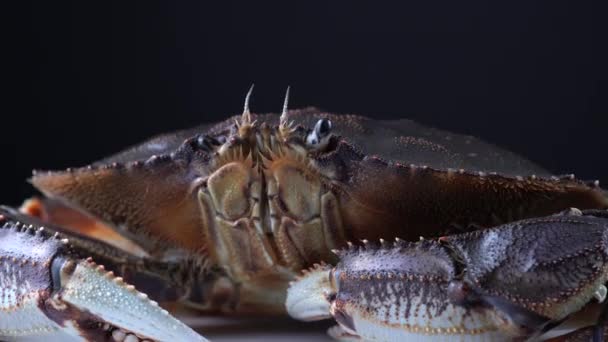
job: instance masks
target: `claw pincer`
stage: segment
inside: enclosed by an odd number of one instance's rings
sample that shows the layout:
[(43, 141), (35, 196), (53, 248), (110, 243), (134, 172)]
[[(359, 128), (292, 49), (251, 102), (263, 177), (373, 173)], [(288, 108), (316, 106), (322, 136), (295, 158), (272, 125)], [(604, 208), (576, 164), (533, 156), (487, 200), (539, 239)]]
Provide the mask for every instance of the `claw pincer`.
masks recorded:
[[(309, 321), (308, 312), (319, 318), (331, 316), (339, 323), (339, 329), (333, 329), (329, 332), (339, 336), (358, 336), (366, 340), (393, 341), (435, 339), (478, 340), (491, 341), (524, 338), (536, 339), (570, 319), (579, 323), (569, 326), (570, 331), (596, 326), (601, 333), (605, 324), (597, 312), (606, 311), (605, 296), (608, 277), (608, 216), (605, 212), (577, 210), (544, 218), (525, 220), (482, 231), (451, 236), (438, 240), (424, 240), (417, 243), (398, 241), (392, 244), (354, 246), (337, 252), (341, 260), (333, 270), (326, 268), (313, 269), (294, 283), (288, 291), (287, 310), (294, 317)], [(593, 315), (590, 306), (600, 306)], [(325, 315), (319, 312), (319, 308), (326, 308)], [(326, 294), (314, 296), (314, 292)]]
[(54, 340), (124, 341), (157, 340), (175, 340), (202, 341), (201, 337), (133, 287), (95, 263), (91, 258), (84, 258), (79, 250), (59, 233), (36, 224), (22, 223), (8, 211), (0, 210), (0, 340), (17, 340), (24, 337), (50, 338)]

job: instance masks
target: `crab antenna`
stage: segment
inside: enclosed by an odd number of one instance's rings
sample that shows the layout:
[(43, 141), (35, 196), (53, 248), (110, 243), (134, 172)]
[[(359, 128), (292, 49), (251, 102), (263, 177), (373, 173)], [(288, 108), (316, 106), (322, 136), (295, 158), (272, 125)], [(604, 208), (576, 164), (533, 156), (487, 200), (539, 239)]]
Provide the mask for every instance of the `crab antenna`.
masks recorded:
[(284, 101), (283, 108), (280, 118), (280, 126), (283, 127), (287, 127), (288, 125), (287, 113), (288, 109), (288, 104), (290, 91), (290, 87), (288, 85), (286, 92)]
[(251, 116), (249, 108), (249, 103), (252, 92), (254, 88), (254, 84), (252, 84), (246, 96), (244, 104), (244, 108), (242, 116), (241, 123), (242, 125), (251, 123)]

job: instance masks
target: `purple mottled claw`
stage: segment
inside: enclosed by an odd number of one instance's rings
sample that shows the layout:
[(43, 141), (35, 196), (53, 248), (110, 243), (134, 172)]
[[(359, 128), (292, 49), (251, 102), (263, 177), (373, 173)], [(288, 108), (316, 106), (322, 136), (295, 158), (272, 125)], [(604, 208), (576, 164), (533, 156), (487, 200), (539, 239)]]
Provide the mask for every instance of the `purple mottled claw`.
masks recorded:
[[(170, 341), (205, 341), (202, 337), (173, 317), (156, 303), (112, 272), (97, 264), (90, 258), (83, 258), (84, 249), (79, 247), (86, 245), (87, 241), (75, 239), (76, 245), (72, 245), (68, 236), (30, 222), (21, 222), (15, 212), (2, 209), (0, 213), (0, 340), (39, 339), (60, 340), (105, 341), (129, 339), (134, 341), (145, 340)], [(105, 257), (114, 261), (133, 258), (118, 251), (112, 254), (112, 248), (90, 240), (91, 253), (107, 248)]]
[[(381, 341), (422, 340), (431, 338), (480, 340), (536, 339), (568, 320), (570, 332), (593, 325), (604, 326), (602, 315), (593, 314), (590, 308), (605, 303), (608, 277), (608, 217), (604, 211), (588, 211), (572, 210), (559, 215), (520, 221), (487, 230), (412, 243), (399, 240), (391, 244), (382, 241), (377, 245), (365, 242), (362, 246), (351, 245), (348, 249), (337, 252), (341, 261), (333, 270), (319, 268), (307, 273), (290, 287), (287, 305), (288, 312), (294, 317), (305, 320), (332, 316), (341, 327), (340, 334)], [(600, 327), (595, 334), (603, 335), (604, 331)]]

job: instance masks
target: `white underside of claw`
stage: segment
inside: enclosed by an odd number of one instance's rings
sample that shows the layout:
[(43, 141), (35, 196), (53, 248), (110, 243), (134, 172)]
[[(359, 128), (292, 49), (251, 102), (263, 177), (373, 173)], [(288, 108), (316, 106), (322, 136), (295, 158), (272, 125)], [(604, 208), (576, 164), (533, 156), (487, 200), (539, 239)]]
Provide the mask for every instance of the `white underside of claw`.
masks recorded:
[[(76, 341), (78, 339), (60, 330), (60, 326), (51, 320), (43, 313), (38, 305), (39, 301), (39, 294), (31, 292), (27, 294), (17, 303), (17, 296), (23, 295), (14, 288), (8, 287), (3, 287), (1, 291), (5, 295), (0, 297), (0, 340), (5, 341), (53, 341)], [(6, 286), (6, 283), (0, 280), (1, 286)]]
[[(0, 341), (31, 341), (43, 339), (47, 342), (61, 340), (65, 341), (78, 340), (62, 332), (59, 326), (45, 315), (39, 306), (41, 296), (44, 292), (33, 286), (25, 278), (19, 264), (0, 259), (0, 299)], [(6, 243), (4, 249), (19, 245), (16, 241), (12, 245), (9, 240), (20, 238), (20, 235), (10, 235), (4, 237)], [(42, 252), (34, 249), (31, 253)]]
[(374, 296), (368, 299), (354, 297), (340, 308), (332, 306), (331, 311), (335, 312), (339, 310), (348, 317), (350, 326), (344, 327), (346, 331), (359, 335), (364, 340), (385, 341), (509, 341), (513, 339), (509, 332), (502, 329), (510, 325), (507, 318), (494, 310), (489, 309), (469, 310), (463, 307), (449, 303), (442, 305), (436, 302), (430, 303), (418, 296), (399, 297), (395, 295), (391, 297), (391, 293), (399, 293), (408, 291), (397, 288), (404, 285), (394, 282), (390, 288), (375, 287), (375, 291), (382, 291), (386, 296)]
[(487, 342), (513, 341), (513, 338), (497, 331), (488, 331), (483, 333), (470, 335), (464, 334), (428, 334), (423, 331), (415, 332), (404, 328), (400, 326), (390, 326), (380, 325), (368, 320), (363, 319), (354, 315), (353, 322), (357, 330), (363, 341), (448, 341)]
[(109, 272), (89, 261), (80, 261), (66, 283), (62, 283), (61, 300), (81, 310), (92, 314), (115, 326), (129, 331), (141, 337), (162, 341), (207, 341), (184, 324), (172, 316), (144, 294), (139, 292)]
[(293, 318), (304, 321), (311, 321), (330, 318), (330, 305), (326, 296), (331, 289), (329, 278), (330, 267), (325, 265), (319, 265), (305, 273), (295, 281), (291, 285), (287, 292), (286, 307), (288, 314)]

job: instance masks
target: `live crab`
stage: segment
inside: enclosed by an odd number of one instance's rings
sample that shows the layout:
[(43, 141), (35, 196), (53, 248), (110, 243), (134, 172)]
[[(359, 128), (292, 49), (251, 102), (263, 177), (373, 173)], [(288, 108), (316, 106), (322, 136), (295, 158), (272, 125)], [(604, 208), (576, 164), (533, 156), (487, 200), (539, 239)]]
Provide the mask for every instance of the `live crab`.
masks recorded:
[(282, 113), (257, 115), (249, 111), (249, 90), (243, 114), (217, 124), (205, 125), (156, 137), (123, 152), (81, 168), (50, 172), (34, 172), (30, 182), (45, 195), (25, 202), (19, 210), (3, 208), (0, 213), (0, 332), (1, 340), (34, 340), (38, 339), (200, 341), (205, 339), (157, 304), (190, 307), (209, 314), (286, 314), (304, 320), (335, 318), (338, 324), (329, 334), (340, 339), (398, 340), (426, 338), (496, 340), (547, 338), (559, 330), (568, 340), (588, 336), (600, 341), (605, 334), (608, 269), (608, 198), (597, 181), (583, 182), (570, 175), (556, 177), (523, 158), (471, 137), (429, 128), (408, 120), (378, 121), (359, 116), (330, 114), (316, 109), (287, 110), (287, 92)]

